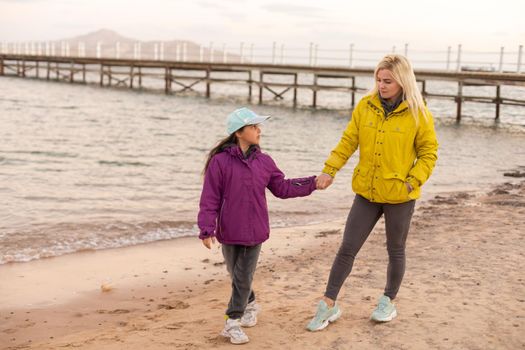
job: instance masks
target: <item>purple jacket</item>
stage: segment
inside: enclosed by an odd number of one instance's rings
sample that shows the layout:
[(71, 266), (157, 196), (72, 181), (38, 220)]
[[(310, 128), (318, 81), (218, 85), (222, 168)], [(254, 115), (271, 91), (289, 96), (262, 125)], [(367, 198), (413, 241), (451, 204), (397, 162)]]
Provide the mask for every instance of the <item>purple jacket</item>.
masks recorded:
[(239, 146), (232, 146), (212, 157), (205, 175), (203, 188), (200, 201), (200, 210), (198, 216), (198, 225), (200, 229), (199, 239), (215, 236), (220, 243), (252, 246), (263, 242), (269, 238), (269, 220), (265, 189), (268, 188), (275, 196), (283, 199), (310, 195), (316, 189), (315, 176), (305, 178), (287, 179), (269, 155), (262, 153), (258, 147), (245, 159)]

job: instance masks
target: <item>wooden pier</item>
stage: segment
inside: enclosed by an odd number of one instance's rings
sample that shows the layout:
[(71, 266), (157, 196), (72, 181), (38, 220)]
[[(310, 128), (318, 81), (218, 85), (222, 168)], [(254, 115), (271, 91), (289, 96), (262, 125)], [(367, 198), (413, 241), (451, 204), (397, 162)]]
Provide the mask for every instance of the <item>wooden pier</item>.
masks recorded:
[[(254, 88), (258, 89), (258, 103), (264, 103), (263, 92), (268, 91), (273, 100), (284, 100), (283, 94), (293, 92), (293, 106), (297, 106), (297, 95), (298, 89), (310, 90), (312, 95), (312, 108), (318, 107), (318, 91), (340, 91), (348, 94), (349, 109), (356, 104), (355, 93), (365, 93), (367, 89), (356, 86), (356, 77), (373, 77), (373, 68), (316, 67), (304, 65), (285, 65), (238, 63), (215, 63), (120, 59), (0, 54), (0, 76), (11, 76), (41, 79), (83, 84), (94, 83), (93, 75), (100, 86), (109, 86), (133, 89), (142, 89), (144, 78), (161, 80), (166, 94), (192, 91), (197, 84), (205, 84), (205, 96), (211, 98), (211, 84), (246, 84), (248, 91), (248, 99), (252, 101)], [(525, 73), (461, 72), (429, 70), (416, 70), (416, 76), (421, 85), (421, 90), (424, 97), (451, 100), (457, 104), (456, 120), (460, 122), (463, 102), (471, 102), (495, 104), (495, 120), (500, 119), (500, 105), (525, 106), (525, 99), (514, 99), (501, 96), (501, 86), (525, 86)], [(430, 81), (448, 81), (457, 83), (457, 91), (452, 94), (431, 93), (426, 90)], [(467, 86), (495, 86), (495, 96), (473, 96), (464, 94), (463, 89)], [(264, 78), (275, 76), (291, 81), (283, 82), (269, 81)], [(216, 77), (215, 73), (237, 73), (226, 77)], [(309, 77), (308, 82), (299, 81), (299, 75)], [(327, 79), (338, 84), (323, 84), (319, 82)]]

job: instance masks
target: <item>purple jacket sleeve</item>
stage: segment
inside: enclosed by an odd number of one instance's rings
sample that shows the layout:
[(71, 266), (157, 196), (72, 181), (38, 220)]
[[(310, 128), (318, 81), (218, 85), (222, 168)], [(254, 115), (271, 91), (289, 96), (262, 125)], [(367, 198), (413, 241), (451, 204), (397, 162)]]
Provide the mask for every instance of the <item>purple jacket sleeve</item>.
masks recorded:
[(202, 239), (215, 236), (216, 235), (216, 231), (217, 218), (219, 213), (222, 200), (222, 195), (223, 191), (221, 177), (222, 179), (222, 173), (219, 165), (216, 159), (212, 158), (204, 177), (204, 182), (200, 200), (200, 208), (198, 216), (198, 226), (200, 230), (199, 238)]
[(267, 187), (272, 193), (275, 196), (282, 199), (298, 197), (308, 196), (316, 189), (315, 176), (300, 178), (286, 179), (284, 174), (277, 166), (273, 160), (269, 157), (271, 165), (271, 175), (269, 183)]

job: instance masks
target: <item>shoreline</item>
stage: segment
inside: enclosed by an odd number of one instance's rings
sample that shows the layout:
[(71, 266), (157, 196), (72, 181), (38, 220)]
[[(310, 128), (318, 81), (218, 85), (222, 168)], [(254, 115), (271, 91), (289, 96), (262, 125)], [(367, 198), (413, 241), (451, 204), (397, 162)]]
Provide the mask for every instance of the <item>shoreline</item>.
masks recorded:
[[(135, 247), (145, 246), (162, 242), (178, 241), (182, 239), (189, 239), (198, 237), (197, 233), (175, 237), (152, 240), (148, 240), (138, 243), (132, 243), (120, 246), (111, 246), (100, 248), (89, 247), (74, 251), (63, 253), (24, 260), (11, 260), (0, 264), (0, 270), (4, 266), (23, 264), (30, 263), (72, 255), (79, 254), (87, 254), (104, 251), (125, 249)], [(318, 213), (313, 215), (317, 217), (312, 221), (301, 224), (297, 223), (298, 219), (282, 224), (281, 222), (271, 225), (272, 232), (276, 230), (287, 229), (292, 229), (299, 226), (307, 226), (316, 225), (339, 220), (338, 218), (347, 214), (347, 209), (336, 209), (343, 215), (334, 215), (327, 219), (321, 219)], [(436, 196), (457, 193), (452, 189), (445, 191), (435, 191), (427, 189), (418, 200), (416, 205), (420, 206), (427, 202)], [(502, 185), (506, 183), (519, 183), (520, 179), (524, 175), (516, 176), (511, 175), (503, 175), (500, 181), (494, 182), (490, 185), (494, 187)], [(475, 195), (481, 195), (486, 192), (486, 188), (478, 186), (472, 186), (459, 190), (463, 193), (469, 193)], [(522, 174), (524, 166), (517, 166), (516, 168), (507, 170), (506, 174), (511, 173)], [(348, 197), (353, 200), (354, 194), (350, 188), (346, 188), (349, 192)], [(270, 219), (280, 212), (272, 212), (270, 207)], [(194, 222), (192, 227), (196, 227), (197, 223)], [(348, 204), (348, 209), (350, 208), (350, 204)], [(186, 224), (186, 221), (180, 221)], [(162, 222), (167, 221), (161, 219)]]
[[(264, 245), (253, 285), (263, 309), (258, 327), (246, 330), (251, 340), (246, 348), (365, 348), (519, 348), (525, 346), (520, 334), (525, 326), (524, 300), (521, 296), (525, 283), (520, 271), (525, 261), (523, 250), (525, 219), (525, 181), (499, 184), (482, 194), (464, 192), (441, 194), (431, 199), (418, 202), (407, 245), (407, 271), (398, 300), (399, 319), (384, 325), (373, 325), (367, 320), (384, 285), (387, 257), (384, 245), (384, 221), (380, 220), (355, 262), (354, 270), (343, 287), (339, 300), (343, 310), (343, 317), (323, 332), (309, 333), (303, 328), (315, 311), (315, 305), (321, 295), (340, 241), (345, 218), (316, 224), (273, 229), (270, 239)], [(0, 349), (78, 347), (87, 349), (162, 348), (169, 346), (186, 349), (227, 347), (229, 343), (219, 336), (229, 292), (228, 276), (217, 245), (209, 252), (194, 236), (121, 248), (76, 253), (24, 263), (0, 265), (0, 276), (3, 282), (0, 292)]]

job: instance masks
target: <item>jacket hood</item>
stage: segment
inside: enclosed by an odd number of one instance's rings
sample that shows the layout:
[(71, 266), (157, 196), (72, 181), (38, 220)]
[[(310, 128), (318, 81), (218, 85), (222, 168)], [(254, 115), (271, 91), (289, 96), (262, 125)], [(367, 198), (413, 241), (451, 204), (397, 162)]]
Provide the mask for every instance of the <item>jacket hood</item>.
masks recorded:
[(221, 150), (221, 152), (226, 152), (233, 156), (238, 157), (242, 159), (248, 159), (252, 157), (252, 155), (256, 154), (261, 153), (260, 146), (256, 145), (251, 145), (248, 150), (245, 157), (241, 149), (238, 145), (234, 143), (229, 143), (231, 144), (226, 144)]

